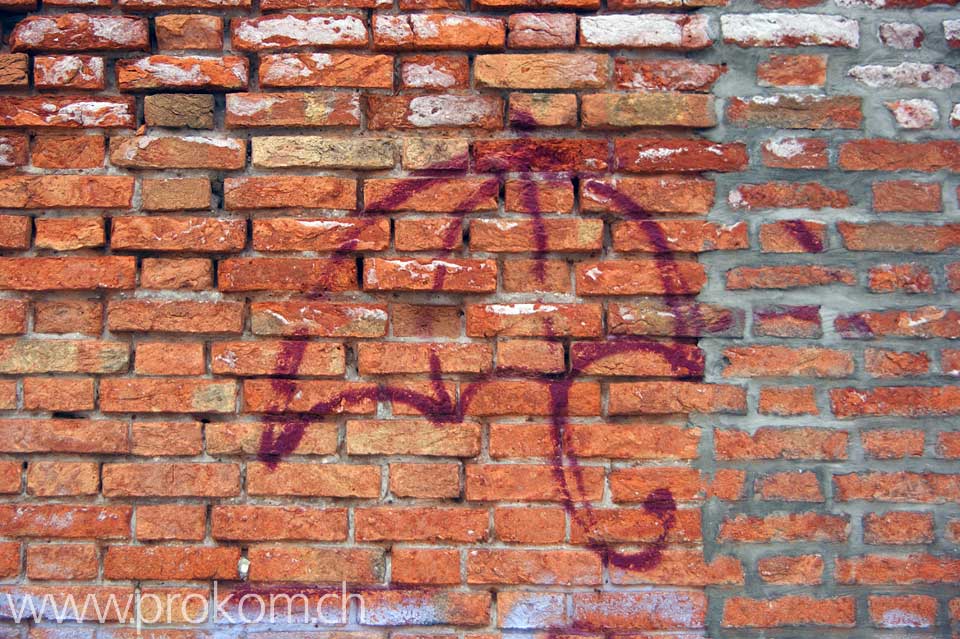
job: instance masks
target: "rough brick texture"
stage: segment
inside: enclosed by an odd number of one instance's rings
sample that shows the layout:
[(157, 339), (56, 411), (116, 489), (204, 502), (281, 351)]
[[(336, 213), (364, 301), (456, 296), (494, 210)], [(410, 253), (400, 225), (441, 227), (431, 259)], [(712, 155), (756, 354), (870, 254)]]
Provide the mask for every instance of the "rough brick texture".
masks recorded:
[[(680, 639), (786, 637), (960, 637), (960, 348), (960, 260), (959, 21), (954, 0), (193, 0), (0, 0), (0, 627), (0, 636), (21, 639), (243, 638), (398, 639)], [(253, 624), (273, 594), (279, 619)], [(54, 616), (70, 596), (78, 603), (61, 625)], [(43, 619), (17, 624), (31, 607), (47, 607)]]

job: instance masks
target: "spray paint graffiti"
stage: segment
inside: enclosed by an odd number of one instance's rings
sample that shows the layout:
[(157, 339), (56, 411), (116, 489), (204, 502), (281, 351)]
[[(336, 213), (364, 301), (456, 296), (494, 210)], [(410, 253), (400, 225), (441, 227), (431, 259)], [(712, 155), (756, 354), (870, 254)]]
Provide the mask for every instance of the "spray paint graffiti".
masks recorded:
[[(295, 415), (286, 413), (297, 387), (291, 379), (273, 378), (271, 382), (277, 398), (268, 411), (257, 457), (271, 466), (296, 450), (312, 417), (331, 415), (341, 404), (369, 400), (407, 405), (435, 424), (462, 423), (472, 401), (486, 384), (499, 378), (496, 374), (483, 375), (462, 387), (458, 400), (451, 397), (444, 383), (439, 355), (433, 353), (430, 360), (430, 394), (386, 384), (343, 391)], [(671, 349), (669, 345), (654, 341), (614, 337), (580, 351), (568, 371), (559, 376), (540, 375), (537, 380), (548, 387), (550, 397), (551, 467), (564, 507), (574, 521), (588, 531), (597, 529), (598, 519), (589, 500), (578, 501), (574, 494), (584, 494), (584, 475), (572, 440), (567, 434), (567, 410), (571, 387), (594, 363), (628, 352), (646, 352), (660, 354), (678, 377), (691, 376), (703, 364), (690, 359), (689, 351)], [(675, 334), (695, 336), (702, 332), (726, 329), (704, 321), (698, 307), (676, 293), (683, 288), (683, 274), (679, 269), (663, 229), (635, 199), (603, 181), (582, 175), (584, 189), (604, 198), (621, 215), (637, 222), (657, 256), (655, 263), (665, 294), (664, 299), (675, 319)], [(660, 534), (640, 552), (626, 552), (615, 548), (605, 539), (592, 539), (586, 544), (610, 566), (639, 571), (652, 569), (660, 563), (667, 539), (676, 522), (677, 504), (668, 488), (657, 488), (642, 501), (643, 508), (660, 521)], [(547, 235), (535, 180), (528, 171), (520, 172), (520, 197), (523, 213), (530, 215), (533, 222), (534, 257), (537, 265), (535, 275), (542, 281), (547, 250)], [(451, 179), (448, 174), (401, 182), (385, 196), (366, 205), (364, 215), (373, 215), (400, 207), (414, 195)], [(307, 342), (300, 340), (285, 341), (275, 368), (276, 374), (293, 378), (299, 369)], [(507, 168), (528, 167), (559, 161), (550, 150), (517, 144), (516, 161)], [(500, 190), (501, 179), (493, 178), (453, 208), (453, 214), (462, 219), (477, 208), (477, 203)], [(332, 258), (348, 260), (354, 240), (347, 239)], [(439, 267), (434, 273), (433, 290), (442, 290), (446, 271)], [(548, 321), (545, 333), (548, 340), (559, 341)], [(571, 179), (571, 174), (552, 173), (546, 179)], [(790, 228), (799, 236), (809, 232), (801, 224)], [(444, 238), (443, 246), (452, 246), (454, 236)], [(460, 225), (452, 225), (449, 234), (460, 232)], [(359, 235), (362, 225), (355, 230)]]

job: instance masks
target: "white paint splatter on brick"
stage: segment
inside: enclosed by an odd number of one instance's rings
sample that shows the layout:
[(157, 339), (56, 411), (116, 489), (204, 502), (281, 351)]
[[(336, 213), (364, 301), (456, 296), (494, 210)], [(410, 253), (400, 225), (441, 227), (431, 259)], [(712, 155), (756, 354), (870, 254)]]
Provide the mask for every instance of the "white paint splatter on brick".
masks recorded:
[(301, 45), (328, 45), (341, 43), (366, 41), (366, 28), (362, 20), (354, 16), (309, 16), (288, 15), (278, 18), (261, 19), (257, 22), (245, 21), (238, 26), (236, 34), (239, 39), (259, 45), (269, 45), (272, 38), (290, 39)]
[(558, 311), (558, 307), (547, 304), (519, 303), (517, 304), (490, 304), (484, 306), (484, 311), (503, 316), (524, 315)]
[(891, 609), (884, 612), (882, 616), (881, 625), (886, 628), (925, 628), (930, 626), (929, 621), (925, 618), (910, 611), (898, 609)]
[(804, 146), (800, 141), (795, 138), (787, 138), (779, 140), (770, 140), (765, 143), (764, 147), (767, 151), (776, 156), (783, 159), (789, 159), (798, 156), (804, 152)]
[(42, 74), (42, 83), (52, 85), (63, 85), (77, 81), (86, 82), (100, 80), (104, 77), (104, 62), (102, 58), (96, 57), (90, 58), (85, 62), (81, 56), (65, 55), (57, 58), (53, 64), (44, 66), (37, 66), (37, 75)]
[(905, 62), (895, 66), (873, 65), (862, 65), (851, 68), (848, 75), (860, 83), (872, 88), (924, 88), (947, 89), (960, 82), (960, 73), (947, 65), (910, 62)]
[(282, 98), (267, 95), (237, 94), (227, 94), (226, 98), (227, 104), (227, 112), (239, 116), (252, 116), (267, 110), (279, 103), (283, 102)]
[(925, 99), (909, 99), (886, 103), (887, 108), (891, 111), (899, 127), (906, 129), (925, 129), (937, 127), (940, 119), (938, 107), (935, 102)]
[(58, 107), (52, 104), (44, 104), (43, 108), (51, 114), (43, 119), (49, 124), (72, 122), (83, 126), (96, 127), (110, 120), (120, 119), (126, 121), (132, 121), (132, 115), (127, 105), (110, 102), (103, 102), (92, 100), (72, 103)]
[(855, 48), (859, 47), (859, 24), (857, 20), (834, 15), (826, 15), (774, 13), (756, 14), (728, 14), (721, 16), (721, 28), (725, 41), (744, 46), (755, 46), (770, 47), (796, 45), (809, 46), (823, 45)]
[(463, 126), (476, 124), (492, 114), (491, 103), (469, 96), (445, 95), (420, 96), (411, 100), (409, 104), (410, 113), (407, 118), (408, 122), (418, 127), (451, 126)]
[(606, 47), (631, 47), (654, 48), (661, 47), (672, 48), (701, 47), (709, 45), (711, 41), (708, 32), (708, 17), (700, 15), (685, 16), (662, 14), (650, 14), (646, 15), (619, 15), (585, 16), (581, 18), (580, 24), (582, 39), (587, 45)]
[(402, 75), (404, 84), (410, 87), (422, 88), (441, 87), (447, 88), (456, 85), (456, 78), (442, 69), (438, 68), (435, 64), (425, 64), (408, 63), (403, 65), (402, 70)]
[(880, 25), (878, 32), (881, 42), (888, 47), (899, 49), (915, 49), (919, 47), (924, 38), (924, 31), (918, 24), (908, 23), (893, 22)]

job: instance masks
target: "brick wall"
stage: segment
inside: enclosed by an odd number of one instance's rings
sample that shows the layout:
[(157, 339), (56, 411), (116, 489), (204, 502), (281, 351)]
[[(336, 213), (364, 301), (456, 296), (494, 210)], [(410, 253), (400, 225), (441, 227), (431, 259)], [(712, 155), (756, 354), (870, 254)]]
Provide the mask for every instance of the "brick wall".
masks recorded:
[[(0, 623), (0, 636), (40, 639), (127, 639), (139, 617), (150, 637), (268, 636), (256, 618), (255, 596), (298, 595), (297, 610), (354, 596), (345, 619), (277, 622), (271, 630), (342, 631), (363, 639), (502, 636), (660, 638), (795, 636), (950, 636), (960, 621), (959, 348), (958, 191), (960, 164), (956, 9), (924, 0), (606, 0), (417, 0), (43, 0), (3, 0), (0, 86), (0, 600), (0, 620), (30, 603), (120, 599), (103, 624), (86, 608), (83, 623)], [(193, 624), (211, 597), (234, 617)]]

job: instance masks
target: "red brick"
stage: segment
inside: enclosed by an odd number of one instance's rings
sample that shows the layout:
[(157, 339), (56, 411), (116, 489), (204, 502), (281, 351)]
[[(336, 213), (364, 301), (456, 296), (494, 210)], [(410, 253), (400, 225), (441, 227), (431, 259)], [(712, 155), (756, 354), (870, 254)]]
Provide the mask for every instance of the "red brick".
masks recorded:
[(147, 20), (141, 18), (122, 16), (89, 16), (81, 13), (69, 14), (30, 16), (19, 22), (10, 35), (11, 51), (35, 51), (39, 50), (54, 51), (99, 50), (121, 51), (140, 50), (149, 50), (149, 33)]
[(893, 171), (899, 170), (933, 172), (943, 169), (956, 172), (960, 170), (960, 143), (948, 140), (921, 142), (903, 142), (894, 140), (874, 139), (864, 139), (842, 143), (839, 148), (839, 165), (842, 169), (856, 171), (872, 170)]
[(849, 524), (848, 517), (843, 515), (826, 515), (813, 512), (798, 512), (786, 514), (777, 513), (762, 517), (758, 516), (738, 515), (732, 518), (727, 518), (721, 525), (717, 538), (723, 541), (734, 541), (744, 543), (761, 543), (799, 541), (844, 542), (849, 536)]
[(356, 205), (356, 185), (354, 180), (328, 177), (306, 177), (275, 176), (267, 178), (262, 177), (228, 178), (224, 184), (224, 198), (226, 209), (284, 208), (327, 208), (353, 210)]
[(955, 415), (960, 409), (957, 403), (959, 390), (955, 387), (930, 387), (900, 386), (898, 387), (880, 387), (870, 390), (864, 390), (852, 388), (838, 388), (831, 391), (831, 402), (834, 414), (840, 419), (865, 416), (885, 416), (918, 417)]
[(104, 222), (102, 218), (52, 218), (50, 219), (37, 219), (35, 223), (36, 235), (34, 242), (35, 247), (63, 251), (100, 247), (104, 245)]
[(251, 326), (254, 334), (261, 335), (348, 337), (381, 337), (385, 335), (388, 317), (387, 309), (384, 305), (352, 304), (337, 304), (305, 300), (290, 302), (263, 302), (250, 304)]
[(783, 266), (739, 267), (729, 270), (726, 275), (726, 287), (730, 290), (740, 290), (753, 288), (766, 289), (786, 289), (837, 284), (851, 286), (856, 283), (855, 273), (850, 269), (839, 267), (829, 267), (814, 265), (787, 265)]
[(129, 359), (129, 348), (126, 343), (111, 341), (84, 340), (0, 339), (0, 372), (7, 374), (65, 373), (117, 373), (125, 370)]
[(102, 411), (111, 412), (233, 413), (237, 393), (236, 384), (229, 382), (195, 379), (145, 378), (128, 379), (123, 378), (101, 379), (100, 388), (100, 406)]
[(130, 538), (130, 525), (133, 509), (129, 506), (122, 505), (110, 506), (87, 506), (63, 504), (2, 504), (0, 508), (0, 521), (7, 537), (18, 537), (120, 539)]
[(38, 411), (73, 412), (93, 410), (95, 405), (94, 380), (89, 378), (30, 377), (23, 380), (23, 406), (25, 410)]
[(820, 15), (816, 20), (810, 20), (805, 14), (781, 13), (727, 14), (720, 23), (725, 43), (737, 45), (741, 47), (786, 47), (809, 46), (829, 46), (857, 48), (859, 44), (859, 23), (855, 20), (833, 15)]
[(748, 161), (746, 145), (739, 143), (720, 144), (698, 139), (674, 139), (648, 138), (626, 139), (621, 138), (614, 141), (614, 153), (617, 169), (635, 172), (715, 171), (720, 172), (741, 171), (746, 168)]
[(510, 48), (531, 48), (535, 49), (546, 48), (567, 48), (575, 46), (577, 27), (577, 16), (573, 14), (522, 13), (514, 13), (508, 17), (508, 27), (509, 31), (507, 43)]
[(818, 338), (822, 336), (822, 331), (818, 306), (769, 306), (755, 308), (753, 312), (753, 332), (754, 336), (813, 338)]
[(826, 83), (827, 63), (827, 55), (786, 55), (774, 54), (767, 60), (757, 64), (757, 78), (759, 86), (790, 87), (801, 87), (822, 86)]
[(713, 206), (715, 187), (713, 182), (695, 177), (624, 177), (612, 179), (588, 179), (581, 182), (581, 205), (584, 212), (611, 212), (623, 215), (641, 217), (651, 214), (698, 213), (706, 214)]
[(552, 544), (562, 542), (565, 537), (565, 518), (563, 509), (553, 507), (497, 507), (494, 511), (494, 523), (497, 539), (507, 543)]
[(389, 467), (389, 489), (392, 494), (399, 497), (446, 499), (454, 499), (460, 497), (461, 493), (460, 464), (444, 463), (429, 464), (419, 463), (392, 463)]
[(0, 442), (4, 442), (0, 448), (5, 452), (27, 453), (32, 452), (56, 452), (81, 454), (98, 453), (115, 454), (129, 452), (128, 427), (124, 421), (77, 419), (7, 419), (0, 421)]
[(582, 127), (587, 128), (628, 128), (644, 126), (661, 126), (699, 128), (709, 128), (716, 125), (713, 97), (708, 95), (666, 92), (652, 92), (627, 94), (607, 93), (586, 94), (582, 97), (581, 108)]
[(915, 263), (904, 263), (900, 264), (883, 264), (872, 267), (868, 273), (870, 291), (878, 293), (900, 292), (909, 293), (931, 293), (934, 289), (934, 282), (932, 276), (927, 268)]
[(213, 276), (212, 262), (206, 259), (194, 258), (144, 258), (141, 264), (141, 287), (147, 289), (167, 289), (200, 290), (212, 288)]
[(174, 497), (187, 496), (210, 497), (225, 497), (238, 495), (240, 488), (239, 465), (223, 463), (165, 463), (105, 463), (102, 470), (102, 493), (108, 497)]
[(458, 213), (495, 210), (497, 206), (497, 196), (499, 192), (499, 182), (494, 179), (472, 178), (379, 178), (365, 180), (363, 194), (366, 210), (371, 212), (394, 211), (411, 211), (429, 213)]
[[(393, 57), (385, 55), (364, 55), (331, 52), (327, 53), (296, 53), (266, 54), (260, 56), (259, 80), (263, 87), (322, 87), (393, 88)], [(233, 116), (249, 125), (255, 125), (256, 116), (264, 115), (273, 126), (282, 126), (281, 121), (297, 118), (302, 126), (346, 124), (359, 124), (359, 113), (351, 114), (349, 105), (358, 112), (358, 102), (355, 97), (344, 94), (322, 93), (301, 94), (297, 93), (271, 94), (239, 94), (234, 98), (228, 98), (228, 123)], [(323, 114), (316, 106), (335, 106)]]
[(219, 288), (228, 292), (270, 290), (279, 290), (307, 292), (354, 290), (357, 286), (356, 263), (352, 261), (291, 258), (233, 258), (220, 261), (218, 271)]
[(774, 182), (763, 184), (743, 184), (731, 191), (728, 198), (730, 205), (735, 209), (758, 210), (776, 208), (801, 208), (817, 210), (824, 208), (845, 208), (852, 204), (848, 195), (845, 191), (831, 189), (818, 183), (795, 183)]
[(615, 86), (620, 89), (680, 91), (693, 91), (702, 92), (709, 91), (713, 85), (726, 71), (726, 66), (699, 63), (680, 58), (672, 59), (656, 58), (640, 59), (615, 57), (614, 80)]
[(786, 416), (797, 415), (815, 415), (819, 413), (816, 402), (816, 390), (811, 386), (799, 387), (761, 387), (758, 405), (758, 412), (762, 414)]
[(355, 414), (368, 414), (374, 411), (377, 397), (376, 386), (363, 382), (312, 381), (297, 381), (278, 384), (268, 380), (245, 380), (243, 384), (243, 411), (254, 413), (308, 413), (321, 415), (346, 413)]
[(611, 395), (608, 409), (610, 414), (622, 415), (627, 414), (715, 413), (743, 413), (746, 409), (746, 400), (744, 388), (738, 386), (684, 382), (624, 382), (610, 385)]
[(246, 89), (248, 80), (248, 62), (246, 58), (237, 56), (211, 57), (183, 57), (164, 55), (153, 55), (135, 60), (131, 59), (118, 60), (116, 67), (118, 88), (123, 91), (132, 91), (156, 89), (210, 89), (229, 90)]
[(173, 547), (110, 546), (104, 556), (104, 578), (111, 579), (180, 580), (217, 579), (234, 579), (237, 575), (237, 563), (240, 557), (240, 548), (193, 547), (187, 546)]
[(945, 503), (955, 500), (960, 494), (960, 476), (927, 472), (920, 473), (906, 471), (888, 472), (870, 472), (834, 475), (835, 494), (837, 501), (863, 500), (914, 503)]
[(468, 57), (460, 55), (416, 55), (402, 58), (400, 70), (401, 87), (405, 89), (418, 89), (442, 91), (449, 89), (468, 89), (470, 69)]
[(98, 571), (97, 548), (91, 544), (73, 544), (67, 545), (39, 544), (28, 546), (26, 556), (26, 574), (30, 579), (43, 580), (91, 580), (96, 579)]
[(573, 89), (600, 88), (606, 85), (609, 60), (607, 56), (595, 54), (547, 53), (536, 54), (510, 54), (478, 55), (474, 62), (474, 74), (477, 85), (483, 87), (521, 89)]
[(842, 351), (810, 347), (796, 349), (778, 346), (751, 346), (725, 349), (723, 353), (729, 363), (724, 370), (724, 377), (777, 377), (800, 376), (825, 377), (845, 377), (853, 374), (854, 364), (851, 354)]
[(722, 626), (727, 627), (752, 627), (771, 628), (785, 626), (807, 625), (853, 627), (856, 623), (854, 598), (849, 596), (830, 599), (815, 599), (809, 596), (789, 595), (778, 599), (760, 600), (741, 597), (732, 598), (725, 601)]
[(2, 215), (0, 218), (1, 227), (0, 228), (0, 248), (5, 249), (28, 249), (31, 243), (32, 229), (31, 218), (26, 215)]
[(471, 293), (492, 292), (496, 290), (497, 266), (493, 260), (412, 258), (406, 259), (391, 259), (372, 258), (364, 260), (363, 287), (365, 291), (437, 291)]
[[(567, 497), (557, 484), (553, 468), (546, 465), (521, 465), (471, 464), (466, 467), (466, 498), (471, 501), (562, 501)], [(571, 498), (596, 500), (600, 498), (603, 486), (603, 472), (600, 467), (580, 468), (581, 478), (576, 480), (570, 471), (564, 471)]]
[(223, 25), (220, 17), (212, 15), (171, 14), (156, 17), (155, 24), (158, 44), (158, 48), (162, 50), (220, 50), (223, 45)]
[(764, 582), (778, 585), (815, 585), (822, 582), (824, 563), (821, 555), (798, 555), (796, 556), (781, 556), (765, 557), (758, 560), (757, 565), (757, 571), (760, 577)]
[(825, 500), (820, 487), (819, 478), (815, 473), (807, 471), (797, 471), (795, 472), (784, 472), (765, 475), (758, 478), (755, 485), (755, 493), (760, 499), (781, 501), (821, 502)]
[(762, 253), (818, 253), (823, 252), (827, 243), (826, 234), (826, 224), (820, 222), (807, 220), (786, 220), (760, 225), (759, 238)]
[(735, 126), (772, 126), (789, 129), (860, 129), (862, 118), (860, 97), (848, 96), (830, 97), (782, 94), (772, 97), (732, 98), (728, 103), (726, 111), (727, 122)]
[(93, 208), (114, 209), (127, 208), (131, 205), (134, 181), (132, 177), (123, 176), (63, 175), (31, 175), (0, 178), (0, 193), (8, 208), (24, 209), (59, 208)]
[(283, 495), (300, 496), (377, 498), (380, 493), (380, 467), (371, 465), (315, 464), (281, 463), (272, 468), (262, 463), (254, 463), (247, 466), (247, 491), (253, 495)]
[(764, 165), (772, 168), (795, 169), (826, 169), (829, 164), (826, 140), (818, 138), (783, 138), (766, 140), (761, 147), (761, 156)]
[(598, 555), (589, 551), (570, 551), (556, 550), (550, 551), (528, 550), (472, 550), (467, 553), (467, 583), (478, 584), (528, 584), (551, 585), (596, 585), (600, 583), (602, 565)]
[(218, 302), (155, 300), (146, 299), (138, 300), (113, 300), (107, 305), (108, 327), (111, 331), (129, 332), (134, 331), (201, 333), (241, 333), (243, 322), (243, 304), (234, 302)]
[(658, 260), (607, 260), (603, 261), (580, 262), (576, 266), (576, 285), (579, 295), (635, 295), (644, 294), (651, 295), (664, 294), (679, 295), (694, 294), (700, 291), (706, 280), (705, 270), (699, 263), (688, 261)]
[(37, 461), (29, 464), (27, 470), (27, 494), (42, 497), (55, 497), (75, 495), (96, 495), (99, 485), (99, 465), (95, 462), (69, 462)]
[(474, 155), (478, 170), (495, 172), (514, 171), (581, 171), (588, 170), (597, 171), (607, 169), (608, 146), (605, 141), (560, 139), (544, 140), (483, 140), (473, 143)]
[(847, 339), (867, 339), (877, 336), (890, 336), (924, 338), (943, 337), (953, 339), (957, 334), (956, 320), (957, 316), (953, 311), (930, 306), (925, 306), (909, 310), (867, 311), (838, 316), (835, 321), (835, 328), (840, 335)]
[(102, 57), (82, 55), (60, 55), (58, 56), (35, 56), (34, 61), (34, 83), (38, 88), (51, 89), (104, 90), (105, 85), (105, 63)]
[(457, 550), (437, 549), (394, 548), (391, 553), (391, 574), (393, 583), (435, 585), (454, 585), (460, 583), (460, 554)]
[[(280, 425), (269, 422), (215, 422), (207, 424), (205, 430), (206, 449), (210, 454), (223, 455), (254, 455), (260, 452), (262, 443), (266, 439), (272, 440), (278, 433)], [(307, 455), (330, 455), (337, 450), (337, 430), (334, 424), (326, 424), (315, 421), (303, 423), (303, 434), (291, 449), (293, 453)]]
[(372, 26), (374, 47), (382, 49), (424, 50), (447, 49), (501, 49), (505, 42), (505, 24), (501, 18), (436, 14), (389, 15), (378, 14), (373, 17)]
[(571, 94), (523, 93), (511, 93), (509, 100), (509, 121), (512, 126), (518, 129), (528, 129), (540, 127), (575, 127), (577, 122), (578, 105), (576, 96)]
[(836, 579), (839, 584), (872, 584), (876, 585), (891, 584), (938, 584), (942, 583), (956, 584), (960, 561), (948, 556), (942, 557), (926, 554), (912, 554), (904, 556), (867, 555), (844, 558), (837, 558), (836, 563)]
[(621, 592), (577, 593), (572, 596), (572, 608), (573, 622), (578, 629), (598, 631), (621, 630), (633, 631), (638, 630), (687, 629), (704, 627), (706, 615), (706, 597), (702, 592), (678, 590), (670, 591), (654, 591), (640, 592)]
[(369, 96), (366, 101), (367, 107), (368, 126), (371, 130), (394, 129), (445, 129), (456, 128), (496, 129), (500, 127), (502, 121), (504, 107), (502, 99), (490, 96), (432, 94), (416, 96)]
[(497, 371), (509, 371), (519, 374), (544, 373), (562, 373), (566, 369), (563, 345), (555, 342), (536, 340), (510, 340), (499, 342), (497, 352)]
[(925, 628), (933, 626), (936, 622), (938, 603), (934, 597), (919, 595), (895, 596), (883, 596), (877, 595), (868, 597), (868, 605), (871, 619), (874, 625), (883, 628)]
[(873, 203), (874, 210), (878, 212), (938, 212), (942, 210), (942, 204), (940, 183), (924, 183), (901, 180), (897, 181), (876, 182), (872, 183)]
[(359, 583), (376, 583), (382, 581), (384, 569), (382, 551), (370, 549), (338, 548), (322, 548), (302, 546), (256, 546), (248, 552), (251, 564), (250, 571), (250, 580), (257, 581), (340, 582)]
[(932, 543), (934, 539), (934, 524), (932, 514), (901, 511), (891, 511), (884, 513), (869, 513), (863, 517), (864, 542), (870, 544), (919, 544)]
[(139, 505), (136, 510), (136, 529), (135, 533), (138, 540), (145, 541), (168, 540), (191, 541), (200, 541), (205, 535), (206, 508), (201, 505), (175, 504), (173, 505)]

